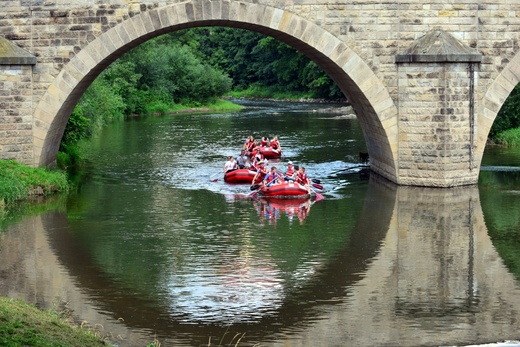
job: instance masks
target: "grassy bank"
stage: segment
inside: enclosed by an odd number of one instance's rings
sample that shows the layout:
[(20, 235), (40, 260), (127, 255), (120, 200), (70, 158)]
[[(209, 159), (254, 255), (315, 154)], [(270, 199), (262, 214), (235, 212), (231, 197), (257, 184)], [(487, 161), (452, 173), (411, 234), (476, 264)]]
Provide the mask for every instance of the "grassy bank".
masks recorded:
[(313, 99), (315, 96), (311, 93), (298, 93), (280, 89), (279, 87), (273, 87), (269, 88), (264, 86), (250, 85), (247, 89), (241, 90), (236, 90), (232, 91), (227, 95), (233, 98), (250, 98), (267, 99), (286, 100), (290, 100)]
[(0, 346), (6, 346), (13, 347), (22, 346), (57, 347), (80, 346), (84, 347), (99, 346), (106, 346), (105, 342), (90, 331), (77, 327), (72, 326), (65, 318), (54, 312), (48, 311), (42, 311), (31, 305), (26, 304), (20, 301), (7, 298), (0, 298)]
[(183, 114), (203, 113), (208, 112), (215, 112), (238, 111), (243, 107), (228, 100), (218, 99), (205, 105), (194, 104), (190, 105), (177, 104), (173, 105), (169, 104), (157, 103), (147, 106), (147, 114), (150, 115)]
[(509, 129), (502, 132), (496, 135), (493, 140), (495, 143), (509, 147), (516, 147), (520, 146), (520, 128), (512, 128), (514, 129)]
[(67, 180), (66, 174), (60, 171), (49, 170), (42, 168), (32, 168), (16, 162), (12, 160), (0, 160), (0, 205), (8, 205), (18, 200), (23, 200), (35, 195), (49, 195), (56, 192), (65, 191), (69, 190), (69, 184)]

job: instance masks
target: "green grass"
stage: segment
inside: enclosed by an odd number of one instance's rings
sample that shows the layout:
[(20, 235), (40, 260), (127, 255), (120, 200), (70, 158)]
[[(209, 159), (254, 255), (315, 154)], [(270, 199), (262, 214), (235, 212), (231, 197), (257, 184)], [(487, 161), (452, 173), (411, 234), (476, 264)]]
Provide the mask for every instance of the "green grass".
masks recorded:
[(65, 173), (58, 171), (49, 170), (42, 168), (32, 168), (12, 160), (0, 160), (0, 201), (8, 205), (18, 200), (26, 199), (31, 190), (41, 188), (40, 192), (44, 195), (49, 195), (56, 192), (62, 191), (66, 191), (70, 188)]
[(162, 115), (179, 113), (186, 114), (191, 114), (201, 112), (205, 113), (208, 112), (213, 112), (234, 111), (239, 110), (243, 107), (234, 103), (228, 100), (221, 99), (217, 99), (213, 101), (203, 105), (198, 103), (184, 104), (181, 103), (177, 104), (167, 104), (159, 102), (153, 103), (147, 105), (145, 115)]
[[(0, 297), (0, 346), (15, 347), (35, 346), (42, 347), (90, 347), (113, 346), (109, 341), (103, 340), (99, 333), (84, 327), (75, 325), (63, 314), (52, 310), (44, 311), (22, 301), (4, 297)], [(221, 347), (225, 346), (236, 347), (240, 346), (245, 333), (238, 333), (231, 335), (227, 329), (223, 337), (214, 341), (210, 337), (207, 346)], [(146, 347), (160, 347), (162, 343), (155, 337)]]
[(217, 112), (224, 111), (237, 111), (243, 108), (243, 106), (234, 103), (228, 100), (224, 100), (220, 99), (212, 103), (208, 106), (212, 112), (213, 111)]
[(520, 146), (520, 128), (512, 128), (514, 129), (509, 129), (502, 132), (496, 135), (494, 139), (494, 142), (509, 147), (516, 147)]
[(254, 85), (250, 85), (247, 89), (243, 90), (234, 90), (227, 95), (234, 98), (253, 98), (268, 99), (285, 100), (289, 100), (312, 99), (314, 96), (310, 93), (301, 93), (292, 91), (282, 90), (277, 87), (269, 87)]
[(31, 305), (26, 304), (21, 301), (0, 297), (0, 346), (14, 347), (23, 346), (56, 347), (83, 346), (81, 347), (106, 346), (105, 342), (91, 331), (74, 326), (56, 312), (48, 311), (42, 311)]

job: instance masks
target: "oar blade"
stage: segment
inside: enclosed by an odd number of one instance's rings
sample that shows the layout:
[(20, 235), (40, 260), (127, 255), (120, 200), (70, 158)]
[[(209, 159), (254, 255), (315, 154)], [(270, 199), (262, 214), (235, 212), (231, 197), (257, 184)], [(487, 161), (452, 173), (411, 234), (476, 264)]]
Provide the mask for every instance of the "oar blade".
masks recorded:
[(319, 184), (315, 183), (313, 183), (312, 186), (317, 189), (322, 190), (323, 190), (323, 186)]

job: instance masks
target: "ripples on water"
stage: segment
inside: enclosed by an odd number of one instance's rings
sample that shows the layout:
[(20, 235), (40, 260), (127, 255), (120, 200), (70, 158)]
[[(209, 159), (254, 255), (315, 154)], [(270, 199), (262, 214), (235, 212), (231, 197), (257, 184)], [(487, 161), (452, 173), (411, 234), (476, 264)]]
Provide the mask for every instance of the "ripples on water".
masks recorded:
[[(365, 151), (363, 135), (356, 120), (338, 119), (335, 114), (317, 113), (312, 109), (328, 105), (283, 104), (257, 104), (246, 102), (247, 110), (233, 114), (193, 115), (137, 118), (109, 126), (92, 142), (93, 165), (77, 195), (70, 196), (63, 210), (42, 215), (14, 227), (0, 238), (5, 248), (21, 252), (0, 252), (0, 273), (13, 279), (26, 278), (15, 290), (17, 280), (1, 284), (0, 291), (51, 303), (59, 297), (82, 319), (102, 323), (107, 330), (125, 337), (120, 346), (144, 346), (157, 337), (166, 346), (199, 346), (227, 335), (244, 334), (243, 345), (332, 346), (445, 345), (511, 337), (518, 328), (520, 294), (514, 277), (506, 270), (487, 236), (476, 187), (445, 190), (394, 186), (382, 180), (367, 179), (357, 161), (357, 153)], [(251, 199), (248, 185), (224, 184), (221, 168), (229, 154), (238, 154), (243, 139), (250, 134), (258, 137), (279, 135), (284, 151), (283, 159), (270, 162), (283, 170), (288, 159), (307, 168), (310, 177), (322, 180), (324, 200), (319, 202), (302, 201), (293, 204)], [(483, 176), (482, 207), (497, 206), (506, 198), (508, 207), (520, 202), (514, 193), (519, 185), (510, 176)], [(509, 231), (519, 224), (503, 216), (486, 220), (491, 230)], [(498, 180), (506, 195), (496, 195)], [(504, 164), (494, 160), (486, 165), (497, 166)], [(22, 247), (17, 239), (28, 240)]]

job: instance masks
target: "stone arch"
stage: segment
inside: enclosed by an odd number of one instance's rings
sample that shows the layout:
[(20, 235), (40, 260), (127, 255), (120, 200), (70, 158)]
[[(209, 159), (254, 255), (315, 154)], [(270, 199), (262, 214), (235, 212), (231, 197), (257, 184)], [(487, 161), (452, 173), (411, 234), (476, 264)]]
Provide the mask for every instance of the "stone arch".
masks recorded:
[(66, 64), (42, 97), (34, 112), (33, 136), (35, 164), (39, 166), (52, 164), (55, 160), (61, 139), (70, 114), (80, 97), (92, 82), (108, 65), (130, 49), (153, 37), (176, 30), (200, 26), (225, 26), (247, 29), (269, 35), (294, 47), (321, 66), (335, 81), (354, 107), (362, 127), (370, 156), (372, 169), (395, 182), (397, 178), (397, 144), (398, 138), (397, 109), (386, 88), (361, 57), (335, 36), (314, 23), (288, 11), (263, 5), (224, 0), (208, 2), (192, 0), (179, 4), (175, 4), (146, 11), (127, 19), (102, 34), (85, 47)]
[(480, 104), (480, 110), (477, 121), (477, 140), (475, 153), (480, 163), (481, 161), (491, 127), (497, 116), (502, 106), (514, 88), (520, 81), (520, 51), (514, 57), (505, 67), (501, 72), (489, 86), (484, 95)]

